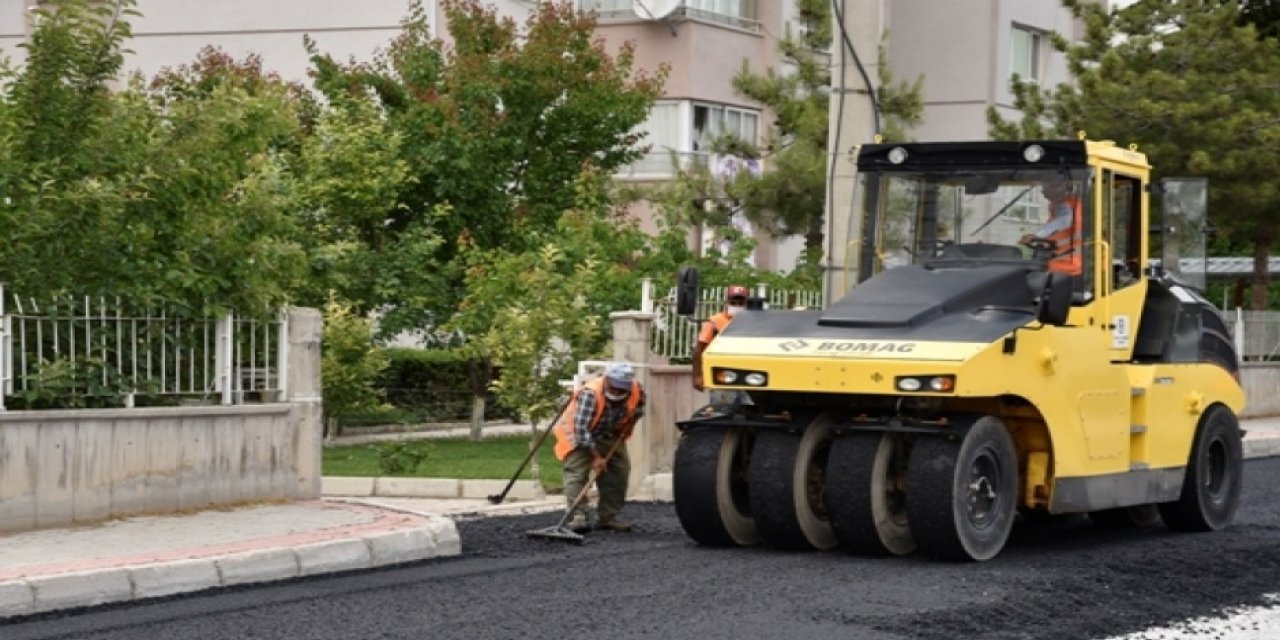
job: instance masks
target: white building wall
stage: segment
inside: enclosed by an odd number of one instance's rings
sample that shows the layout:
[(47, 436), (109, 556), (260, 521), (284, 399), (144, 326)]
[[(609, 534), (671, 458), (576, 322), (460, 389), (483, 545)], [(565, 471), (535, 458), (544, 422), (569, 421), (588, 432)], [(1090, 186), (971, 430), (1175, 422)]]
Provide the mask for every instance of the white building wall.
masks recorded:
[[(1047, 34), (1055, 31), (1071, 38), (1077, 31), (1069, 10), (1063, 8), (1058, 0), (966, 0), (962, 3), (951, 0), (893, 0), (884, 4), (889, 26), (889, 61), (896, 80), (911, 80), (923, 74), (925, 103), (924, 124), (913, 132), (914, 139), (934, 141), (987, 139), (986, 107), (994, 105), (1010, 117), (1013, 98), (1009, 89), (1012, 51), (1011, 34), (1015, 24)], [(1064, 56), (1051, 49), (1046, 36), (1041, 42), (1039, 67), (1043, 86), (1053, 86), (1070, 80)]]
[[(136, 8), (142, 15), (130, 20), (134, 34), (125, 47), (131, 50), (124, 63), (125, 72), (141, 71), (148, 78), (165, 68), (192, 62), (201, 49), (212, 44), (240, 60), (253, 53), (262, 57), (264, 69), (278, 74), (284, 79), (306, 83), (310, 65), (303, 43), (304, 34), (314, 38), (321, 52), (331, 54), (335, 59), (369, 61), (395, 38), (412, 5), (412, 0), (221, 0), (138, 0)], [(25, 57), (17, 46), (30, 32), (28, 8), (35, 0), (0, 0), (0, 54), (20, 63)], [(533, 0), (489, 0), (498, 14), (523, 24), (537, 3)], [(447, 31), (441, 28), (442, 18), (437, 0), (421, 0), (437, 38)]]
[(262, 58), (264, 68), (288, 80), (305, 81), (310, 65), (303, 44), (304, 34), (316, 40), (319, 50), (339, 60), (370, 60), (376, 51), (384, 48), (399, 32), (400, 23), (408, 13), (410, 0), (362, 0), (359, 4), (343, 0), (220, 0), (214, 3), (195, 0), (140, 0), (137, 8), (144, 15), (132, 21), (134, 36), (127, 46), (135, 52), (125, 59), (126, 71), (140, 71), (149, 78), (161, 69), (191, 62), (202, 48), (213, 45), (239, 59), (255, 53)]

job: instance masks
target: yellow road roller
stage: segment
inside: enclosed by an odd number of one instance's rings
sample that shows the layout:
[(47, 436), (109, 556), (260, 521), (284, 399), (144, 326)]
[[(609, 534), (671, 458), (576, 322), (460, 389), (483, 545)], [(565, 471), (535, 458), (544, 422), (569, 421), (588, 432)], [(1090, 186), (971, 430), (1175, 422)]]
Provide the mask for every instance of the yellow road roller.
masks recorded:
[[(673, 467), (674, 506), (685, 533), (701, 545), (847, 550), (876, 556), (920, 553), (943, 559), (986, 561), (1002, 551), (1016, 519), (1082, 513), (1103, 527), (1137, 527), (1159, 522), (1177, 531), (1210, 531), (1229, 526), (1238, 505), (1243, 455), (1237, 416), (1244, 404), (1235, 349), (1220, 314), (1203, 296), (1207, 182), (1202, 179), (1164, 179), (1152, 185), (1147, 157), (1134, 147), (1084, 139), (1004, 142), (870, 144), (859, 147), (852, 214), (828, 223), (829, 304), (816, 310), (768, 310), (758, 299), (716, 336), (701, 358), (704, 382), (732, 400), (709, 406), (677, 425), (681, 432)], [(697, 296), (697, 272), (685, 270), (678, 291), (678, 309), (692, 314)], [(1161, 224), (1150, 224), (1151, 202), (1159, 202)]]

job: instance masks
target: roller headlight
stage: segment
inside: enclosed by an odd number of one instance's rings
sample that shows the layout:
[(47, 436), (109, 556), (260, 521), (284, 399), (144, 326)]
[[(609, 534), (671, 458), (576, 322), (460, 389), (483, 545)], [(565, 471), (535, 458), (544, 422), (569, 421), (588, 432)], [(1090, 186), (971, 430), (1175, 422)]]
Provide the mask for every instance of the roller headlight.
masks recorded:
[(923, 375), (921, 376), (903, 376), (895, 379), (895, 388), (899, 391), (909, 393), (919, 392), (948, 393), (954, 392), (955, 386), (955, 375)]
[(742, 370), (714, 367), (712, 371), (712, 378), (717, 385), (735, 386), (765, 387), (768, 383), (768, 373), (760, 371)]
[(1026, 147), (1023, 152), (1024, 158), (1027, 162), (1034, 163), (1039, 162), (1044, 157), (1045, 151), (1041, 145), (1033, 144)]
[(949, 376), (936, 376), (928, 379), (928, 386), (931, 391), (938, 392), (951, 392), (954, 388), (954, 378)]

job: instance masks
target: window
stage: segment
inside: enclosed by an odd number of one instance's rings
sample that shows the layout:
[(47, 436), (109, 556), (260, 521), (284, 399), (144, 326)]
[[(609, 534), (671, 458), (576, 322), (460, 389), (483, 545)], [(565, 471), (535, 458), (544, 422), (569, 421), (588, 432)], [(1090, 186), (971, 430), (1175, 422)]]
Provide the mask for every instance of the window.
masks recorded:
[(706, 164), (710, 159), (712, 142), (729, 134), (752, 145), (758, 142), (759, 112), (727, 106), (674, 100), (655, 102), (646, 120), (636, 131), (646, 133), (640, 144), (649, 148), (646, 156), (620, 172), (618, 176), (668, 176), (673, 174), (673, 155), (680, 166), (685, 167), (691, 162)]
[(601, 14), (610, 14), (618, 12), (632, 13), (633, 0), (579, 0), (579, 9), (586, 11), (595, 11)]
[(752, 20), (756, 19), (756, 9), (754, 0), (686, 0), (684, 3), (687, 9), (699, 12)]
[(1014, 26), (1011, 36), (1012, 46), (1010, 64), (1011, 75), (1016, 74), (1022, 81), (1040, 82), (1041, 53), (1044, 37), (1041, 32), (1018, 26)]
[(1047, 203), (1038, 189), (1034, 187), (1012, 186), (1001, 186), (997, 193), (998, 200), (1002, 202), (1011, 203), (1003, 215), (1008, 220), (1023, 223), (1039, 223), (1048, 218), (1047, 209)]
[(1123, 288), (1137, 281), (1143, 267), (1141, 256), (1141, 185), (1137, 178), (1116, 174), (1107, 169), (1103, 174), (1104, 187), (1110, 193), (1110, 197), (1103, 200), (1103, 225), (1104, 239), (1111, 250), (1113, 289)]
[(691, 150), (696, 152), (709, 153), (713, 141), (724, 136), (732, 136), (753, 145), (758, 141), (759, 112), (718, 105), (700, 104), (695, 103), (693, 107), (693, 122)]
[(637, 131), (646, 133), (639, 144), (648, 147), (646, 155), (631, 166), (628, 171), (633, 174), (668, 175), (672, 172), (672, 153), (683, 152), (680, 135), (681, 103), (676, 101), (659, 101), (652, 106), (645, 122), (637, 127)]
[[(757, 7), (758, 0), (681, 0), (677, 5), (675, 12), (691, 18), (730, 24), (740, 28), (758, 30)], [(636, 0), (577, 0), (577, 5), (581, 10), (597, 12), (602, 18), (636, 18)], [(651, 0), (640, 0), (646, 8)]]

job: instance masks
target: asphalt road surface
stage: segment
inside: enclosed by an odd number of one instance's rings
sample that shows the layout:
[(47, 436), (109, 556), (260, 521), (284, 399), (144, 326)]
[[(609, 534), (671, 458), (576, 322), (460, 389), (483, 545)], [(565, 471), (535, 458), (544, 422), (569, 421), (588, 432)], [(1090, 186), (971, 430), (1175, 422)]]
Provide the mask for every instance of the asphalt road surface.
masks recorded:
[(1244, 498), (1234, 526), (1216, 534), (1176, 534), (1159, 526), (1133, 531), (1104, 530), (1079, 517), (1046, 524), (1019, 522), (1005, 551), (992, 561), (976, 564), (943, 563), (919, 557), (868, 559), (839, 552), (811, 553), (778, 552), (762, 548), (722, 550), (696, 547), (683, 535), (670, 504), (631, 504), (623, 514), (637, 524), (637, 533), (593, 533), (583, 545), (526, 538), (525, 530), (553, 525), (559, 513), (460, 521), (464, 555), (387, 569), (221, 591), (29, 619), (0, 626), (0, 639), (11, 640), (66, 638), (104, 640), (271, 639), (350, 640), (490, 640), (524, 638), (567, 640), (815, 638), (904, 639), (1098, 639), (1167, 626), (1241, 606), (1276, 606), (1268, 596), (1280, 592), (1280, 458), (1247, 462)]

